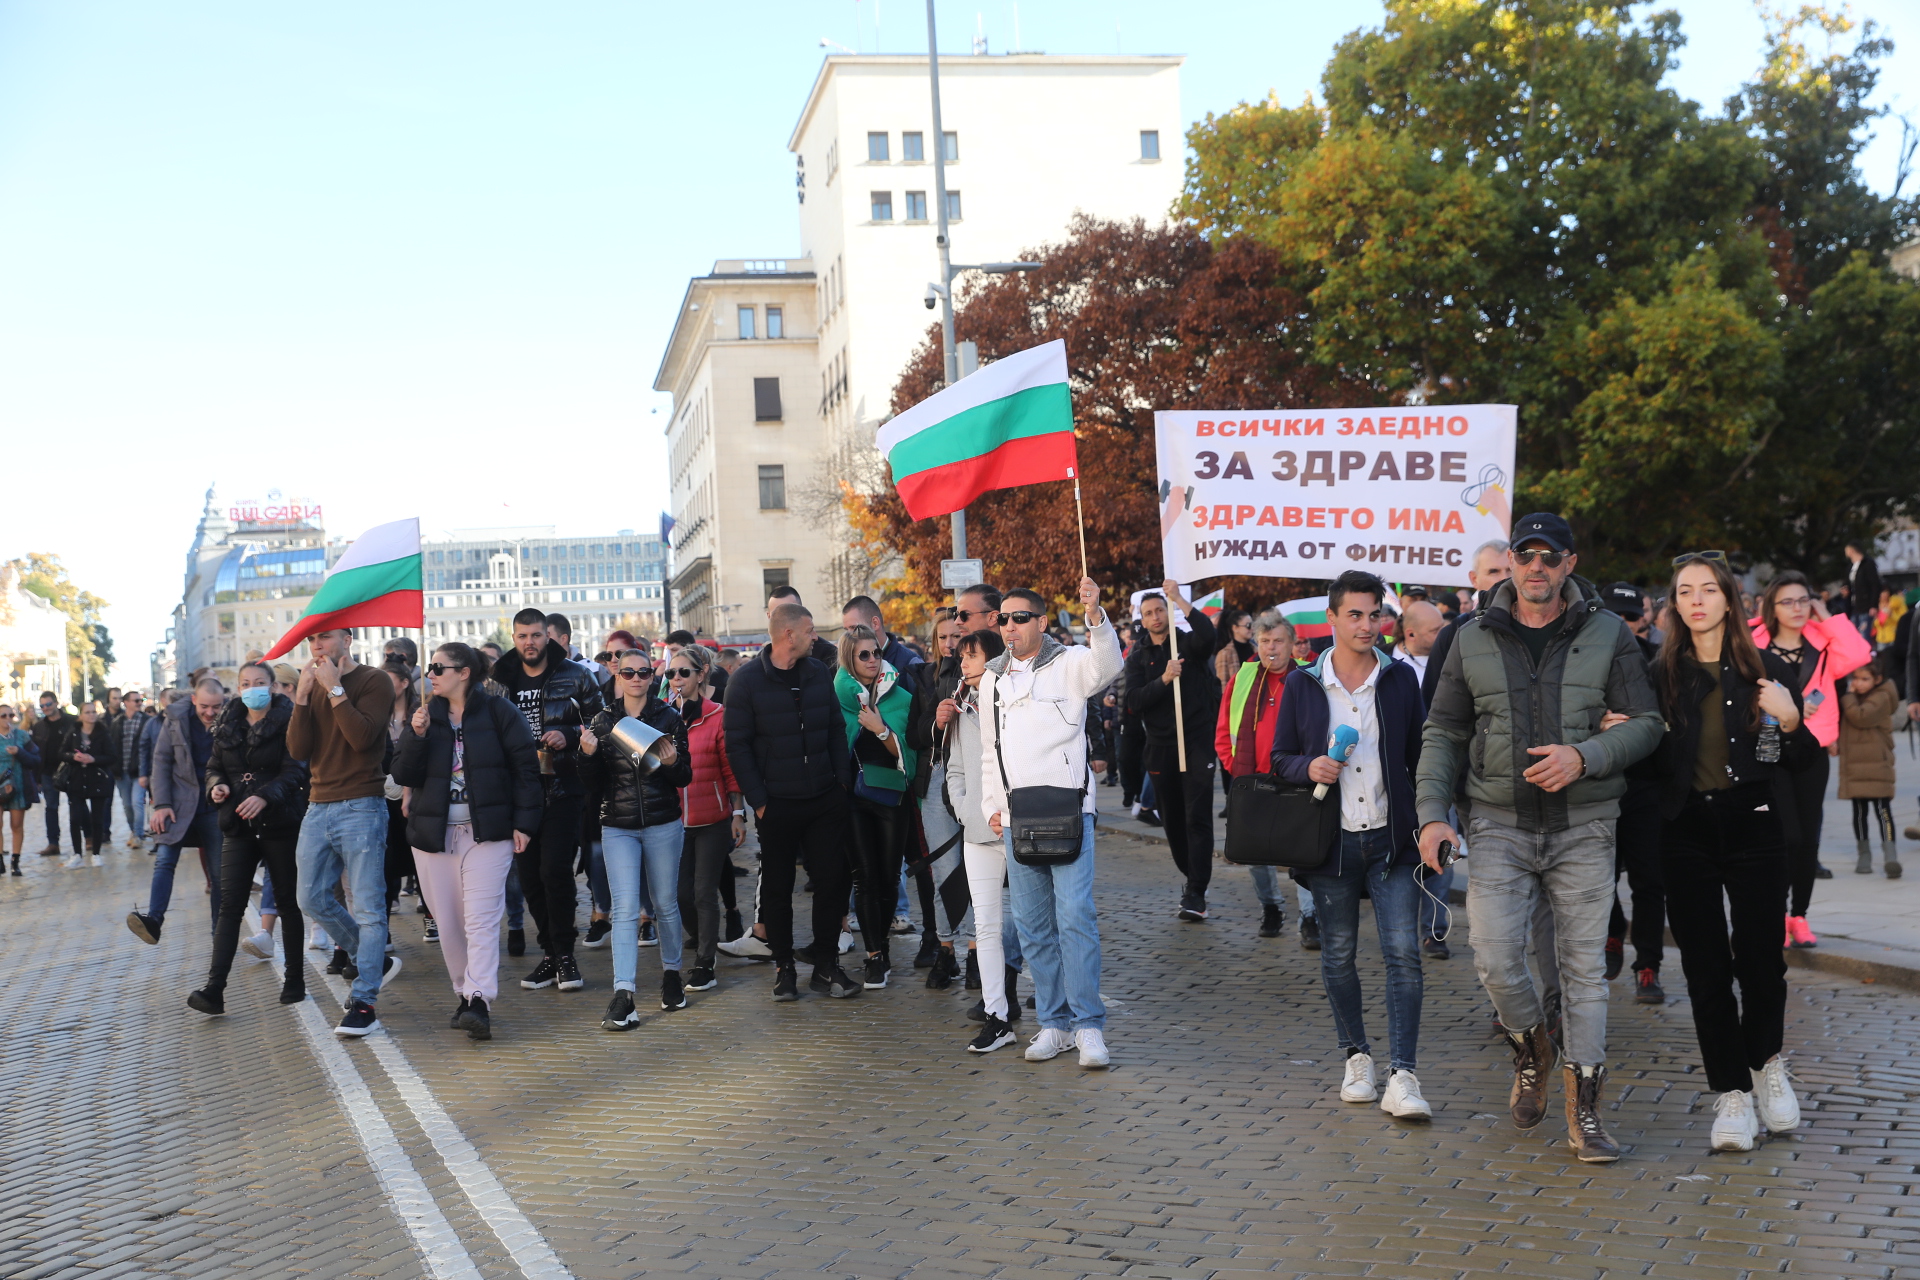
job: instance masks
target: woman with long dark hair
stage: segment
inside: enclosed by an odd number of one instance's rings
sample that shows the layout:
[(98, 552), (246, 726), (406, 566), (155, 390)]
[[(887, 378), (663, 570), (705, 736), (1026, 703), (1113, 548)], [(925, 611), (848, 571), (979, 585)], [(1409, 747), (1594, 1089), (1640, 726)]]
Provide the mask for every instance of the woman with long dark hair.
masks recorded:
[(1797, 1128), (1800, 1112), (1782, 1053), (1786, 996), (1785, 962), (1774, 932), (1788, 876), (1786, 837), (1774, 799), (1780, 760), (1818, 749), (1802, 722), (1802, 700), (1786, 661), (1758, 648), (1738, 612), (1739, 588), (1720, 552), (1678, 557), (1667, 605), (1667, 637), (1654, 672), (1660, 707), (1669, 729), (1658, 756), (1664, 824), (1662, 850), (1670, 926), (1678, 946), (1709, 1086), (1720, 1093), (1711, 1134), (1713, 1150), (1751, 1151), (1762, 1127), (1777, 1134)]
[(211, 1016), (224, 1013), (224, 996), (255, 871), (264, 863), (281, 923), (285, 968), (280, 1004), (293, 1004), (305, 1000), (304, 924), (297, 897), (296, 846), (308, 802), (308, 767), (287, 752), (286, 733), (292, 714), (291, 698), (275, 692), (275, 673), (268, 665), (255, 662), (238, 671), (239, 695), (224, 706), (213, 730), (213, 746), (206, 772), (208, 799), (218, 807), (221, 833), (219, 915), (215, 925), (208, 980), (188, 997), (189, 1007)]
[[(1763, 593), (1758, 617), (1751, 625), (1753, 644), (1782, 661), (1790, 684), (1803, 700), (1807, 728), (1823, 749), (1834, 745), (1841, 729), (1837, 684), (1873, 657), (1869, 645), (1846, 617), (1831, 617), (1804, 575), (1793, 570), (1776, 576)], [(1827, 874), (1817, 860), (1824, 804), (1830, 773), (1829, 754), (1821, 749), (1776, 768), (1774, 802), (1787, 844), (1790, 893), (1786, 903), (1785, 946), (1811, 948), (1818, 943), (1806, 920), (1815, 879)]]
[[(875, 633), (866, 625), (854, 625), (842, 633), (835, 684), (849, 743), (854, 774), (851, 823), (859, 920), (866, 945), (865, 990), (885, 988), (890, 976), (889, 935), (907, 843), (912, 837), (914, 811), (906, 799), (917, 765), (917, 753), (904, 739), (913, 698), (894, 667), (882, 657)], [(950, 949), (941, 961), (951, 961)]]

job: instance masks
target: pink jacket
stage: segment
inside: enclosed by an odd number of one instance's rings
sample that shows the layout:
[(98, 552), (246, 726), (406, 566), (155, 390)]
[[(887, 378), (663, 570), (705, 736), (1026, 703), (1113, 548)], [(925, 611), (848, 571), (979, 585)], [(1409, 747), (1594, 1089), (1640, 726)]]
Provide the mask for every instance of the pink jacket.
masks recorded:
[[(1806, 717), (1806, 725), (1823, 747), (1831, 745), (1839, 735), (1840, 709), (1836, 689), (1840, 681), (1872, 659), (1872, 651), (1866, 640), (1846, 617), (1835, 617), (1826, 619), (1812, 618), (1802, 632), (1803, 640), (1820, 654), (1803, 690), (1803, 696), (1810, 697), (1817, 692), (1822, 699), (1819, 707)], [(1770, 636), (1763, 624), (1757, 618), (1750, 623), (1755, 643), (1764, 650), (1770, 642)]]

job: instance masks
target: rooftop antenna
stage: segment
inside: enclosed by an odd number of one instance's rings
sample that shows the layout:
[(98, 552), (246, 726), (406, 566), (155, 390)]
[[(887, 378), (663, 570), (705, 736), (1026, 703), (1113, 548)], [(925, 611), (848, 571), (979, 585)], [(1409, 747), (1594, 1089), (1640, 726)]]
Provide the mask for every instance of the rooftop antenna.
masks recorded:
[(984, 31), (983, 15), (976, 11), (976, 33), (972, 45), (972, 52), (974, 56), (986, 55), (988, 43)]
[(823, 36), (819, 40), (819, 47), (834, 49), (847, 54), (854, 54), (855, 50), (851, 49), (844, 45)]

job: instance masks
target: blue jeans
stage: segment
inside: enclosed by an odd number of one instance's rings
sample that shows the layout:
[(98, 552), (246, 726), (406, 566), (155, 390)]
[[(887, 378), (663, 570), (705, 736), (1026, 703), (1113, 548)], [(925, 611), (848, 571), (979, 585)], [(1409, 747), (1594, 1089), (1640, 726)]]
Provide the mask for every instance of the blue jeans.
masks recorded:
[(215, 808), (202, 803), (186, 827), (173, 826), (166, 834), (177, 843), (160, 845), (156, 852), (147, 914), (156, 920), (164, 921), (171, 897), (178, 860), (183, 847), (204, 850), (209, 888), (212, 921), (217, 924), (220, 905), (220, 855), (222, 840)]
[(1012, 908), (1028, 974), (1033, 985), (1037, 1017), (1042, 1027), (1061, 1030), (1104, 1029), (1106, 1012), (1100, 993), (1101, 955), (1093, 888), (1095, 870), (1093, 822), (1084, 822), (1081, 854), (1073, 863), (1048, 866), (1023, 866), (1013, 855), (1010, 835), (1005, 838), (1008, 881)]
[[(298, 870), (298, 900), (306, 919), (319, 922), (334, 943), (348, 952), (357, 968), (349, 1000), (374, 1004), (380, 989), (387, 937), (385, 857), (388, 808), (382, 795), (338, 801), (310, 803), (300, 831), (296, 855)], [(334, 889), (344, 874), (352, 913), (335, 898)]]
[[(1284, 906), (1284, 893), (1277, 867), (1254, 865), (1249, 867), (1257, 898), (1262, 905)], [(1314, 898), (1304, 883), (1296, 883), (1296, 893), (1300, 918), (1305, 919), (1315, 917)]]
[(1361, 988), (1355, 963), (1362, 884), (1370, 895), (1387, 974), (1386, 994), (1391, 1070), (1415, 1070), (1423, 985), (1418, 933), (1418, 889), (1412, 865), (1393, 866), (1392, 836), (1385, 829), (1361, 832), (1343, 831), (1335, 867), (1306, 877), (1318, 906), (1322, 942), (1321, 971), (1343, 1051), (1371, 1053), (1364, 1028)]
[(683, 934), (678, 904), (679, 865), (684, 841), (683, 822), (678, 821), (633, 829), (602, 827), (602, 841), (611, 901), (612, 953), (615, 990), (635, 991), (638, 951), (638, 928), (643, 886), (650, 887), (662, 970), (678, 970), (682, 964)]
[(115, 784), (119, 794), (130, 835), (142, 840), (146, 838), (145, 812), (146, 790), (140, 785), (137, 777), (116, 776)]

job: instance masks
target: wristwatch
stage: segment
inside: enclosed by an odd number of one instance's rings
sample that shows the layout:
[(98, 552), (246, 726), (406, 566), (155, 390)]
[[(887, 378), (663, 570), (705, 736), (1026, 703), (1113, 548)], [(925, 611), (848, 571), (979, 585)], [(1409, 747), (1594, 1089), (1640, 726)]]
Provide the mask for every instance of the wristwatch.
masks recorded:
[(890, 739), (891, 735), (890, 729), (883, 728), (876, 736), (880, 742), (885, 743)]
[(341, 698), (346, 696), (346, 691), (343, 685), (336, 684), (328, 690), (329, 698)]
[(732, 816), (736, 818), (744, 818), (746, 815), (746, 811), (742, 809), (737, 809), (732, 812)]

